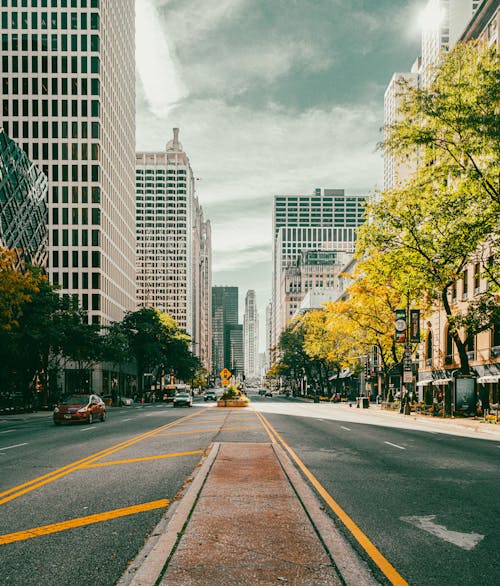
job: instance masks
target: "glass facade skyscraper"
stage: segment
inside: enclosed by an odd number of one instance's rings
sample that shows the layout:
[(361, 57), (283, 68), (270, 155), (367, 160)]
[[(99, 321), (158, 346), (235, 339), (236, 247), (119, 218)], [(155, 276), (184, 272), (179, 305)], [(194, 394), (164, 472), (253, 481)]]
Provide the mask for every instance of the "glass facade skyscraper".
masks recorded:
[(10, 139), (0, 126), (0, 245), (16, 252), (16, 266), (22, 268), (25, 262), (40, 266), (46, 266), (48, 252), (47, 247), (47, 207), (46, 203), (47, 189), (47, 178), (17, 145), (14, 141)]

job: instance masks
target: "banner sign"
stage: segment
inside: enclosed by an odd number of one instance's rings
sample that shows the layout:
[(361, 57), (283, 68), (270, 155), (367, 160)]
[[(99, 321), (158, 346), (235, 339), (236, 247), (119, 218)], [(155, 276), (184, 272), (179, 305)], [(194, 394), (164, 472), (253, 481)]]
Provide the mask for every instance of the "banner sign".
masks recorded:
[(420, 310), (416, 309), (412, 309), (410, 312), (410, 343), (420, 343)]
[(395, 341), (398, 343), (406, 343), (407, 324), (406, 309), (399, 309), (395, 311)]

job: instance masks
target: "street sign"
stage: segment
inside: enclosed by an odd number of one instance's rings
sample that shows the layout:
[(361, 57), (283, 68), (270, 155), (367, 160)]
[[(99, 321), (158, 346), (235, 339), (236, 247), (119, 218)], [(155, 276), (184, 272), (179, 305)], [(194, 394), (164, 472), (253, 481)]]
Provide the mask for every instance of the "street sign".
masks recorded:
[(232, 373), (226, 368), (224, 368), (220, 373), (221, 378), (224, 379), (228, 379), (231, 375)]
[(221, 384), (223, 387), (228, 386), (229, 382), (229, 380), (225, 378), (224, 378), (221, 380)]

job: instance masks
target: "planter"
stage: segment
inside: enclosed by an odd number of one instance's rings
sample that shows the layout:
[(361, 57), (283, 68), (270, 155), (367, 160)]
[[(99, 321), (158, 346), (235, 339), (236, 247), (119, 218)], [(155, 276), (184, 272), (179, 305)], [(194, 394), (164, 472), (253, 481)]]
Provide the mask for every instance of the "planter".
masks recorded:
[(245, 407), (249, 404), (248, 403), (247, 401), (239, 400), (221, 400), (217, 401), (217, 406), (220, 407)]

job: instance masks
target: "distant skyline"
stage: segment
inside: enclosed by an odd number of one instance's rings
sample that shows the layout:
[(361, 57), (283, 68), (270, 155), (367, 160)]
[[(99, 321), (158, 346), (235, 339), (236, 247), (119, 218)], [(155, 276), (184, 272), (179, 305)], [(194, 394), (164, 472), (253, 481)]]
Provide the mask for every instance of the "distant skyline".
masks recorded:
[(310, 194), (316, 187), (345, 189), (346, 194), (367, 194), (383, 186), (382, 156), (376, 149), (383, 123), (383, 94), (394, 72), (409, 70), (420, 49), (419, 16), (427, 0), (231, 0), (136, 0), (137, 120), (137, 150), (163, 150), (175, 127), (180, 127), (180, 138), (197, 179), (197, 195), (213, 230), (213, 284), (238, 286), (242, 316), (246, 290), (255, 289), (262, 324), (271, 290), (271, 225), (272, 199), (275, 194)]

